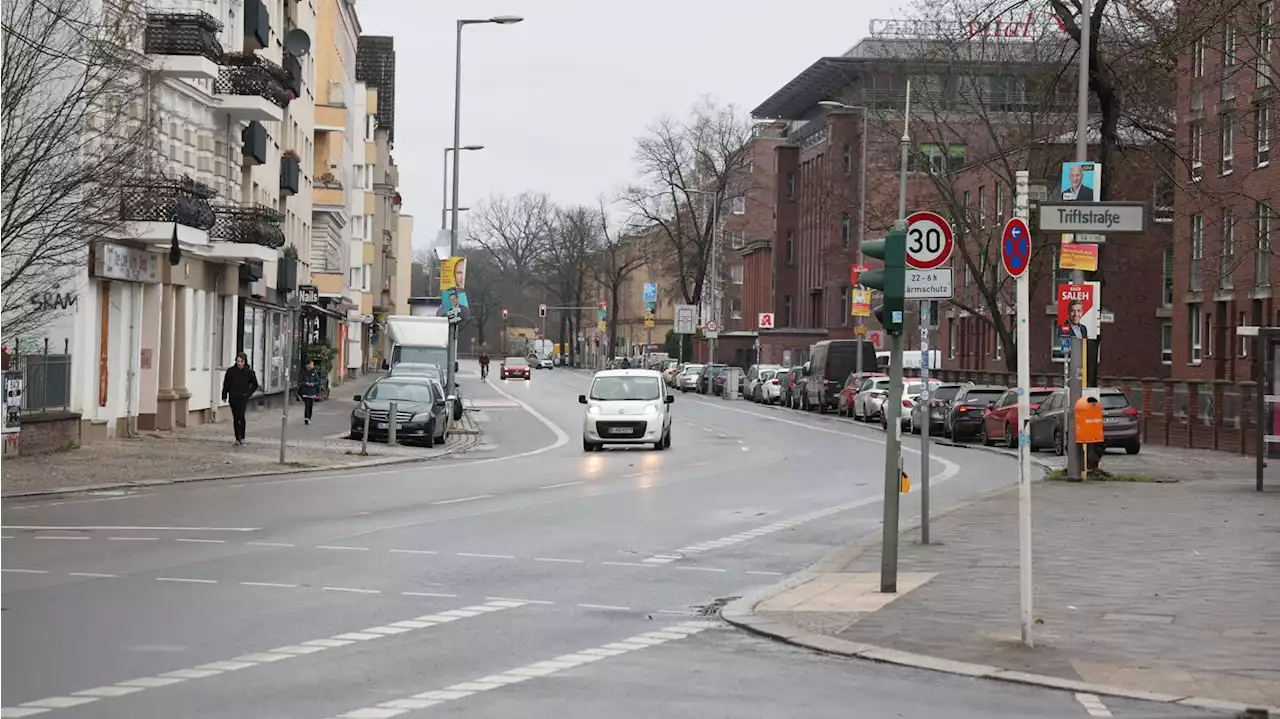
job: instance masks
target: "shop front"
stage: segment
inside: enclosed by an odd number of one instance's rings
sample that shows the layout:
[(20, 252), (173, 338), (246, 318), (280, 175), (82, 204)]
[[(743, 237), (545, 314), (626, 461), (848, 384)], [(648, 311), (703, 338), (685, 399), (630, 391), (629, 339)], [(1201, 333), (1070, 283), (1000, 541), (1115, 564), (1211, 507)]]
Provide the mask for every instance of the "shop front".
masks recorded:
[(259, 395), (281, 394), (287, 389), (290, 380), (288, 370), (290, 359), (290, 348), (294, 345), (297, 334), (290, 309), (286, 306), (269, 303), (259, 299), (242, 299), (238, 320), (239, 326), (238, 350), (245, 353), (248, 365), (254, 369), (260, 385)]

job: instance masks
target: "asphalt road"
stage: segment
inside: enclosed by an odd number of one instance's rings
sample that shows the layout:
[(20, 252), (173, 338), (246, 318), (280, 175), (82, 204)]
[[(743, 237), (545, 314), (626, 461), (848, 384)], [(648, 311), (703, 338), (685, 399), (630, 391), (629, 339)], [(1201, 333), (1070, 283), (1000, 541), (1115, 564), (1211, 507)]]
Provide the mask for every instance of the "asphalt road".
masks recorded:
[[(773, 643), (731, 629), (714, 617), (718, 602), (769, 586), (881, 524), (883, 434), (832, 418), (738, 402), (679, 396), (671, 451), (582, 452), (579, 394), (590, 381), (582, 372), (539, 371), (532, 380), (484, 384), (465, 374), (466, 394), (480, 410), (484, 442), (471, 453), (414, 465), (183, 485), (4, 503), (3, 512), (3, 708), (0, 717), (271, 717), (375, 719), (436, 714), (483, 717), (846, 717), (850, 715), (896, 717), (1088, 717), (1090, 712), (1071, 694), (838, 659)], [(939, 507), (1015, 480), (1013, 462), (988, 452), (940, 447), (934, 455), (932, 502)], [(1116, 717), (1187, 717), (1187, 711), (1107, 698), (1106, 707)], [(903, 517), (918, 514), (918, 486), (903, 501)], [(907, 471), (918, 478), (919, 455), (907, 452)]]

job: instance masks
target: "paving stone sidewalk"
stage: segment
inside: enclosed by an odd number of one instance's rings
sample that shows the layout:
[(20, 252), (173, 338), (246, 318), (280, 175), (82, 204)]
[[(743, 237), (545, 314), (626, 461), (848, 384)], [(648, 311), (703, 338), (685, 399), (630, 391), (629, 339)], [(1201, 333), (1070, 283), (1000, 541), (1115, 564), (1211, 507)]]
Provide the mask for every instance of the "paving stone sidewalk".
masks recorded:
[(279, 464), (280, 408), (251, 411), (247, 417), (248, 446), (233, 446), (229, 409), (220, 410), (219, 422), (194, 426), (171, 432), (143, 432), (141, 437), (98, 442), (73, 450), (51, 454), (5, 459), (2, 472), (3, 494), (8, 495), (105, 484), (124, 484), (163, 480), (230, 477), (313, 468), (337, 468), (376, 461), (427, 459), (471, 447), (477, 443), (478, 426), (466, 415), (445, 445), (433, 448), (394, 446), (370, 441), (367, 456), (361, 455), (361, 442), (345, 439), (353, 396), (366, 389), (378, 376), (370, 376), (336, 387), (330, 400), (317, 404), (312, 425), (304, 425), (301, 403), (291, 406), (286, 465)]
[(1037, 483), (1033, 485), (1036, 649), (1026, 649), (1019, 641), (1017, 491), (1010, 487), (935, 518), (930, 528), (935, 545), (918, 545), (918, 531), (904, 532), (899, 556), (900, 593), (887, 604), (878, 592), (879, 543), (849, 552), (842, 565), (755, 605), (756, 616), (846, 640), (947, 659), (1150, 692), (1201, 697), (1265, 706), (1280, 706), (1280, 481), (1262, 494), (1253, 491), (1252, 479), (1190, 478), (1232, 473), (1233, 462), (1207, 452), (1206, 461), (1184, 465), (1173, 483)]

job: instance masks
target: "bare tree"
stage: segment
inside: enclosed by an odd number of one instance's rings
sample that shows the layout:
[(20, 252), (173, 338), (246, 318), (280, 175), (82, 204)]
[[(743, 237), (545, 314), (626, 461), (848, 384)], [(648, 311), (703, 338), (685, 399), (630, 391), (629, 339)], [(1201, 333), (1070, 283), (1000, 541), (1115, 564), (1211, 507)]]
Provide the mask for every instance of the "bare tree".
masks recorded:
[(472, 225), (475, 229), (474, 240), (491, 253), (505, 277), (512, 282), (523, 282), (529, 279), (539, 259), (539, 253), (547, 246), (547, 238), (554, 220), (554, 205), (545, 193), (522, 193), (514, 198), (500, 196), (492, 197), (471, 211)]
[[(544, 239), (544, 244), (537, 256), (535, 268), (544, 285), (552, 294), (561, 306), (578, 308), (584, 305), (584, 279), (590, 274), (593, 258), (600, 245), (605, 224), (600, 217), (600, 209), (583, 206), (556, 208), (551, 230)], [(576, 334), (581, 311), (563, 311), (558, 312), (561, 344), (565, 344), (570, 357), (576, 356)]]
[(2, 281), (4, 334), (10, 338), (48, 325), (49, 310), (36, 296), (72, 279), (86, 261), (87, 248), (93, 241), (124, 237), (127, 226), (120, 218), (118, 189), (136, 182), (148, 169), (153, 145), (148, 112), (149, 77), (138, 45), (142, 35), (140, 15), (133, 3), (84, 0), (8, 0), (3, 7), (2, 107), (0, 114), (4, 150), (2, 164), (3, 204), (0, 232), (3, 260)]
[(647, 135), (638, 139), (635, 157), (642, 182), (623, 191), (622, 202), (632, 216), (633, 224), (651, 229), (661, 237), (669, 249), (667, 268), (675, 279), (683, 299), (690, 304), (700, 304), (707, 281), (711, 255), (715, 245), (717, 214), (732, 212), (734, 202), (744, 202), (750, 188), (748, 143), (752, 136), (752, 125), (734, 106), (720, 107), (707, 98), (694, 106), (689, 120), (661, 118), (651, 126)]
[(655, 228), (632, 228), (628, 231), (610, 231), (608, 224), (608, 216), (602, 205), (598, 216), (602, 238), (592, 267), (595, 280), (608, 296), (608, 337), (611, 350), (617, 335), (621, 292), (628, 278), (651, 259), (655, 235), (660, 231)]
[(499, 314), (503, 302), (505, 282), (500, 265), (493, 253), (482, 247), (476, 247), (471, 249), (464, 249), (464, 253), (467, 258), (467, 274), (466, 293), (468, 298), (469, 314), (460, 330), (475, 326), (477, 346), (487, 347), (489, 323)]

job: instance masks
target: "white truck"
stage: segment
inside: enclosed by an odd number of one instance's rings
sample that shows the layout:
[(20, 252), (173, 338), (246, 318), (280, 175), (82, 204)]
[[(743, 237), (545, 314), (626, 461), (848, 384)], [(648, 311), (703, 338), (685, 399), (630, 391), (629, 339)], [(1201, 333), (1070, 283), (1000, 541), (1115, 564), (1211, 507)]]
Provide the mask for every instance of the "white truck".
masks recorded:
[(447, 317), (404, 315), (396, 315), (386, 318), (386, 330), (390, 348), (388, 355), (390, 367), (402, 362), (437, 364), (443, 369), (447, 369), (449, 358), (448, 350), (449, 324)]

